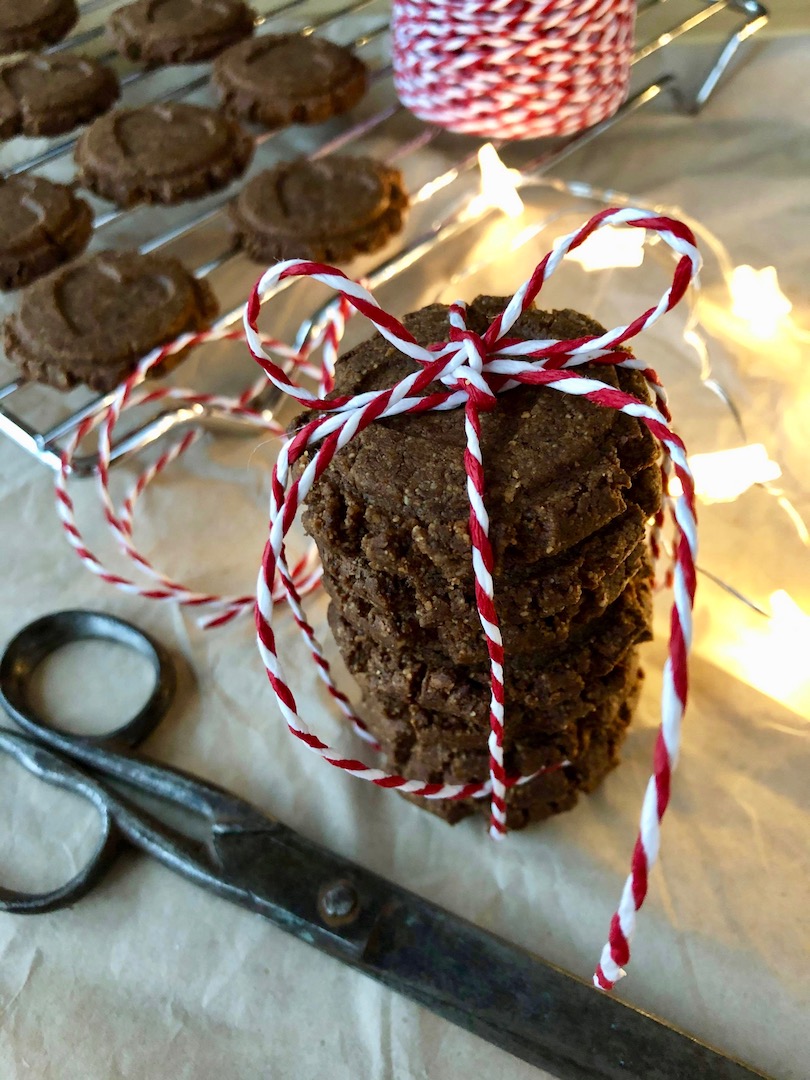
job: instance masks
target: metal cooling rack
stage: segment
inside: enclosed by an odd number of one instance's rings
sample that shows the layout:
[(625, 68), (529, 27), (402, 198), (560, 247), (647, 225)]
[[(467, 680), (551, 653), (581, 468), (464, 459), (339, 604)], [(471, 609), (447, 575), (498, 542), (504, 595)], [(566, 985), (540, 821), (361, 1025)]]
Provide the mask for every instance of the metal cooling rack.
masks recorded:
[[(304, 152), (310, 159), (341, 150), (363, 150), (403, 167), (418, 160), (439, 163), (411, 192), (412, 212), (402, 236), (360, 271), (373, 287), (390, 282), (431, 248), (455, 236), (481, 217), (469, 214), (470, 199), (447, 198), (467, 182), (468, 197), (476, 174), (479, 142), (419, 122), (396, 101), (388, 58), (388, 7), (382, 0), (359, 0), (326, 10), (315, 0), (285, 0), (257, 17), (257, 33), (298, 30), (307, 35), (318, 33), (354, 47), (372, 69), (369, 95), (352, 114), (306, 131)], [(639, 0), (631, 96), (613, 117), (572, 138), (502, 145), (498, 149), (508, 165), (519, 166), (524, 175), (539, 176), (666, 93), (679, 111), (696, 112), (707, 102), (740, 46), (767, 23), (768, 11), (756, 0), (716, 0), (677, 16), (673, 11), (683, 0)], [(115, 232), (138, 233), (140, 252), (176, 252), (177, 245), (190, 245), (196, 252), (184, 260), (199, 278), (211, 278), (243, 258), (224, 229), (223, 209), (238, 184), (223, 193), (167, 211), (163, 208), (118, 209), (92, 197), (96, 247), (121, 247)], [(66, 394), (16, 378), (0, 386), (0, 431), (43, 464), (57, 470), (65, 446), (83, 419), (104, 409), (113, 395), (93, 395), (81, 389)], [(119, 72), (123, 104), (191, 98), (211, 102), (208, 64), (145, 71), (132, 66), (105, 47), (103, 17), (119, 5), (111, 0), (89, 0), (81, 6), (82, 23), (70, 37), (49, 49), (50, 53), (81, 49), (115, 65)], [(684, 78), (661, 68), (668, 45), (706, 22), (725, 17), (730, 26), (725, 44), (698, 76), (698, 90), (687, 91)], [(31, 154), (31, 140), (17, 139), (1, 149), (13, 159), (6, 174), (36, 173), (76, 184), (71, 158), (76, 136), (51, 141)], [(165, 411), (124, 433), (113, 446), (113, 461), (134, 454), (179, 425), (218, 417), (215, 409), (205, 413), (183, 409)], [(301, 152), (301, 128), (255, 133), (257, 152), (250, 172)], [(244, 299), (259, 270), (247, 263), (241, 286), (215, 326), (222, 329), (240, 321)], [(73, 461), (76, 475), (92, 473), (97, 459), (94, 450)], [(253, 407), (268, 408), (270, 399), (257, 398)], [(650, 74), (650, 59), (659, 55), (658, 70)]]

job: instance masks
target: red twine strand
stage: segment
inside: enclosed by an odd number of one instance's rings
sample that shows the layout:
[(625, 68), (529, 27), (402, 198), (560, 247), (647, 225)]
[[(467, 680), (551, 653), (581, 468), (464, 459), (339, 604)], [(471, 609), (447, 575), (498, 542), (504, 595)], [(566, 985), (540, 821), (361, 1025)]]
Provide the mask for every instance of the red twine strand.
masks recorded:
[[(148, 373), (162, 364), (168, 357), (208, 342), (243, 339), (243, 329), (234, 330), (217, 329), (185, 334), (148, 354), (128, 379), (117, 389), (107, 408), (86, 418), (76, 430), (64, 452), (55, 483), (56, 507), (66, 538), (87, 569), (107, 583), (128, 594), (159, 601), (169, 601), (204, 611), (199, 623), (205, 630), (221, 626), (252, 610), (256, 601), (252, 593), (230, 596), (192, 590), (162, 573), (136, 546), (133, 537), (133, 520), (136, 507), (147, 486), (204, 434), (198, 421), (139, 475), (118, 509), (114, 504), (109, 485), (113, 435), (122, 412), (164, 401), (175, 408), (186, 407), (193, 417), (195, 409), (216, 409), (218, 414), (236, 417), (280, 439), (285, 431), (269, 414), (254, 410), (249, 403), (267, 384), (263, 377), (237, 398), (202, 394), (176, 387), (143, 385)], [(106, 522), (121, 552), (133, 563), (139, 574), (151, 580), (148, 585), (110, 570), (88, 546), (78, 526), (73, 501), (68, 489), (73, 462), (81, 442), (96, 428), (100, 428), (98, 447), (97, 488)], [(339, 305), (330, 324), (310, 338), (300, 350), (291, 350), (282, 343), (264, 338), (266, 344), (285, 357), (290, 365), (318, 381), (321, 395), (330, 389), (336, 352), (349, 306), (345, 303)], [(306, 595), (318, 586), (322, 575), (316, 550), (313, 544), (293, 568), (292, 576), (300, 595)], [(286, 595), (279, 580), (273, 586), (274, 602), (280, 602)], [(322, 344), (322, 363), (315, 367), (308, 358)]]
[[(680, 482), (682, 495), (664, 498), (675, 530), (671, 631), (663, 681), (661, 723), (630, 871), (595, 975), (594, 984), (607, 991), (623, 976), (638, 910), (645, 899), (649, 871), (658, 856), (660, 830), (679, 749), (681, 723), (687, 697), (687, 656), (691, 638), (697, 540), (693, 483), (682, 441), (670, 428), (665, 392), (654, 372), (619, 348), (676, 305), (699, 270), (700, 259), (692, 232), (677, 220), (630, 208), (603, 210), (579, 230), (560, 240), (480, 338), (466, 329), (464, 303), (451, 305), (449, 341), (427, 350), (361, 286), (333, 267), (297, 260), (281, 262), (267, 271), (256, 285), (245, 311), (245, 334), (252, 355), (276, 387), (316, 414), (282, 446), (272, 475), (269, 529), (257, 586), (256, 619), (258, 645), (276, 701), (292, 734), (334, 767), (381, 786), (429, 798), (460, 799), (490, 795), (490, 833), (498, 839), (505, 834), (505, 798), (507, 788), (535, 777), (506, 778), (503, 767), (503, 650), (494, 596), (488, 514), (485, 505), (485, 469), (480, 446), (480, 412), (497, 407), (497, 395), (521, 385), (544, 386), (638, 418), (661, 443), (665, 457), (665, 476), (671, 469)], [(376, 420), (402, 414), (463, 408), (466, 437), (465, 455), (476, 602), (490, 657), (490, 772), (488, 781), (463, 785), (429, 784), (388, 773), (341, 754), (314, 734), (300, 715), (277, 648), (273, 627), (275, 586), (279, 581), (321, 678), (346, 718), (359, 723), (349, 701), (334, 685), (320, 645), (302, 609), (299, 590), (286, 561), (285, 538), (310, 489), (342, 447)], [(331, 288), (371, 322), (396, 349), (420, 367), (387, 390), (324, 400), (295, 382), (269, 355), (256, 328), (263, 294), (281, 279), (307, 276)], [(534, 300), (567, 253), (580, 246), (597, 228), (618, 224), (653, 231), (679, 256), (671, 286), (656, 305), (625, 326), (594, 336), (571, 340), (517, 341), (508, 337), (509, 329)], [(657, 399), (657, 408), (573, 369), (588, 362), (641, 370)], [(293, 479), (292, 466), (308, 451), (315, 450), (299, 477)], [(430, 383), (443, 382), (447, 390), (423, 396)]]

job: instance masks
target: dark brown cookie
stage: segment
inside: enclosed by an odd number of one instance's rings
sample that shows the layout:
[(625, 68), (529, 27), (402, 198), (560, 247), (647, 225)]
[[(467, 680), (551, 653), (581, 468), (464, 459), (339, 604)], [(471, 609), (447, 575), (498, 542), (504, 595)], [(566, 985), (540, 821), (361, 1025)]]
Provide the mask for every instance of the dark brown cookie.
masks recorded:
[[(491, 539), (497, 560), (515, 552), (526, 563), (555, 555), (575, 545), (629, 509), (634, 477), (657, 460), (658, 444), (638, 420), (545, 387), (522, 387), (500, 395), (497, 409), (481, 415), (481, 438)], [(367, 515), (376, 509), (390, 537), (409, 535), (412, 550), (425, 554), (445, 571), (466, 573), (471, 554), (468, 526), (469, 507), (464, 464), (464, 418), (455, 410), (394, 418), (369, 425), (336, 456), (307, 499), (311, 510), (318, 513), (319, 491), (337, 487)], [(340, 359), (336, 371), (336, 394), (355, 394), (390, 387), (416, 367), (378, 334)], [(510, 334), (518, 338), (574, 338), (602, 332), (602, 327), (578, 313), (529, 311), (519, 319)], [(422, 345), (447, 339), (447, 307), (435, 304), (405, 319), (405, 324)], [(649, 401), (645, 380), (638, 372), (584, 364), (581, 373)], [(469, 328), (482, 333), (503, 298), (479, 298), (469, 307)], [(649, 481), (658, 484), (655, 467)]]
[[(504, 741), (504, 764), (508, 776), (528, 775), (540, 769), (580, 758), (588, 749), (594, 732), (623, 729), (629, 720), (628, 709), (632, 710), (639, 696), (643, 674), (636, 661), (622, 665), (616, 670), (611, 693), (603, 697), (581, 716), (552, 732), (526, 725), (506, 735)], [(457, 747), (442, 733), (442, 713), (434, 718), (436, 729), (431, 740), (417, 738), (412, 728), (401, 728), (393, 739), (377, 736), (392, 769), (410, 778), (439, 783), (462, 783), (485, 780), (489, 770), (488, 731), (483, 729), (476, 747)], [(390, 714), (388, 702), (368, 700), (364, 714), (369, 718), (369, 730), (378, 735), (373, 718), (382, 712), (393, 721), (400, 713)]]
[(251, 35), (254, 28), (255, 13), (241, 0), (138, 0), (113, 12), (108, 24), (108, 32), (116, 48), (130, 60), (152, 67), (168, 64), (197, 62), (214, 56), (229, 46)]
[(204, 195), (221, 188), (243, 173), (253, 154), (253, 140), (238, 124), (212, 109), (185, 103), (165, 103), (133, 108), (119, 108), (98, 119), (80, 137), (75, 151), (80, 181), (92, 191), (124, 207), (141, 203), (174, 203)]
[(328, 262), (346, 261), (359, 254), (375, 251), (401, 229), (403, 216), (408, 200), (399, 171), (368, 158), (334, 156), (312, 161), (302, 159), (281, 164), (252, 178), (239, 193), (229, 208), (236, 235), (251, 257), (261, 262), (297, 257)]
[(217, 304), (207, 284), (196, 280), (177, 260), (129, 252), (103, 252), (59, 269), (35, 283), (23, 293), (18, 311), (5, 322), (5, 346), (7, 358), (17, 364), (24, 376), (66, 390), (80, 383), (104, 393), (119, 384), (151, 348), (174, 339), (181, 333), (205, 328), (216, 314)]
[(7, 290), (19, 288), (76, 256), (86, 247), (92, 231), (92, 211), (85, 201), (78, 198), (69, 187), (32, 175), (0, 178), (0, 289)]
[[(378, 609), (386, 621), (403, 626), (406, 636), (431, 633), (437, 647), (457, 659), (458, 642), (478, 641), (482, 631), (475, 601), (472, 565), (466, 579), (450, 581), (429, 566), (405, 576), (373, 570), (364, 560), (344, 555), (324, 544), (321, 558), (324, 570), (324, 583), (328, 593), (343, 606), (348, 598)], [(636, 547), (616, 563), (596, 557), (585, 584), (574, 576), (562, 575), (562, 580), (571, 584), (567, 592), (551, 577), (547, 597), (545, 563), (560, 562), (560, 557), (531, 564), (527, 571), (499, 575), (495, 582), (496, 605), (508, 649), (519, 654), (537, 647), (537, 628), (565, 637), (572, 628), (599, 615), (621, 593), (628, 581), (643, 569), (646, 563), (646, 541), (643, 521), (635, 533)]]
[[(434, 547), (435, 530), (403, 512), (394, 513), (367, 501), (331, 466), (310, 492), (302, 519), (309, 534), (318, 542), (328, 563), (332, 552), (364, 563), (368, 568), (414, 580), (418, 589), (422, 578), (434, 580), (436, 573), (446, 580), (441, 592), (450, 594), (470, 583), (471, 562), (469, 539), (464, 538), (463, 531), (445, 532), (442, 538), (448, 540), (447, 548)], [(549, 602), (544, 614), (563, 609), (579, 588), (594, 588), (599, 574), (622, 561), (642, 533), (643, 524), (659, 507), (661, 500), (661, 472), (656, 463), (631, 476), (631, 487), (622, 492), (624, 511), (589, 536), (557, 554), (526, 561), (526, 550), (512, 546), (496, 555), (495, 581), (521, 581), (544, 576), (543, 599)], [(622, 530), (624, 539), (618, 538), (610, 529)]]
[[(442, 729), (454, 745), (476, 746), (489, 723), (489, 667), (483, 660), (476, 665), (454, 666), (438, 651), (418, 651), (410, 643), (395, 651), (387, 650), (370, 640), (365, 628), (351, 625), (332, 603), (327, 617), (346, 665), (364, 692), (377, 699), (398, 700), (410, 709), (408, 723), (425, 739), (433, 729), (429, 714), (442, 713), (448, 718)], [(611, 692), (613, 673), (634, 646), (649, 639), (652, 608), (651, 583), (635, 581), (591, 628), (591, 636), (575, 644), (569, 644), (541, 661), (534, 657), (512, 657), (507, 653), (505, 663), (506, 699), (519, 704), (520, 712), (513, 715), (513, 722), (525, 715), (529, 724), (551, 731), (561, 729)]]
[[(377, 605), (368, 601), (354, 584), (357, 579), (351, 576), (337, 580), (325, 574), (324, 586), (344, 617), (355, 626), (365, 629), (371, 638), (386, 649), (396, 651), (406, 642), (417, 650), (430, 649), (443, 653), (453, 665), (475, 664), (485, 653), (483, 633), (474, 602), (470, 602), (464, 616), (450, 621), (434, 620), (430, 610), (416, 608), (412, 587), (403, 579), (397, 579), (384, 604)], [(551, 615), (541, 616), (530, 602), (516, 601), (505, 585), (496, 596), (504, 645), (507, 653), (517, 657), (528, 655), (540, 657), (568, 642), (575, 643), (589, 635), (591, 622), (601, 617), (627, 586), (629, 580), (651, 579), (652, 571), (644, 544), (611, 576), (605, 594), (583, 593), (580, 600)]]
[(226, 111), (235, 116), (271, 128), (297, 123), (319, 123), (349, 110), (364, 96), (367, 83), (367, 68), (350, 50), (318, 37), (294, 34), (259, 37), (233, 46), (214, 60), (213, 78)]
[(104, 112), (117, 100), (120, 90), (118, 80), (113, 70), (95, 60), (75, 55), (63, 54), (42, 56), (34, 54), (0, 68), (0, 137), (9, 138), (16, 135), (49, 136), (64, 133)]
[[(604, 729), (594, 723), (584, 751), (567, 766), (543, 773), (535, 779), (523, 785), (511, 787), (507, 790), (506, 803), (507, 828), (515, 830), (573, 808), (580, 794), (594, 791), (607, 774), (619, 764), (619, 751), (632, 718), (633, 702), (621, 705), (618, 722)], [(473, 814), (489, 815), (489, 798), (462, 800), (435, 800), (402, 794), (405, 799), (453, 824)]]
[(78, 20), (79, 14), (75, 0), (0, 0), (0, 56), (22, 51), (34, 50), (61, 40)]

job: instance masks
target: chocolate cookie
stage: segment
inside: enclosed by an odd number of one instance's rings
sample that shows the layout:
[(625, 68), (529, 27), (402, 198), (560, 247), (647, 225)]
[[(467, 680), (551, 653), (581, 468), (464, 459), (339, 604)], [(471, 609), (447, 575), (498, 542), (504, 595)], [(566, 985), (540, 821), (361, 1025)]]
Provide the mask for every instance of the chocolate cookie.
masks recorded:
[[(633, 702), (629, 701), (621, 705), (617, 723), (604, 729), (594, 722), (585, 749), (568, 766), (543, 773), (525, 785), (509, 787), (506, 797), (507, 827), (512, 830), (523, 828), (530, 824), (571, 809), (575, 806), (581, 793), (589, 793), (596, 789), (606, 775), (619, 764), (619, 751), (632, 718)], [(427, 799), (400, 793), (405, 799), (453, 824), (473, 814), (489, 815), (489, 798), (462, 800), (443, 800)]]
[[(447, 634), (456, 635), (461, 628), (472, 642), (480, 641), (481, 628), (475, 604), (472, 565), (461, 575), (444, 576), (428, 559), (406, 549), (408, 533), (398, 536), (392, 528), (388, 551), (383, 533), (363, 538), (359, 545), (342, 541), (338, 525), (327, 534), (313, 529), (307, 516), (304, 524), (319, 543), (327, 590), (340, 599), (340, 592), (352, 591), (364, 603), (381, 608), (386, 616), (409, 622), (418, 640), (429, 636), (434, 649)], [(524, 566), (513, 559), (504, 559), (494, 575), (497, 610), (516, 653), (522, 653), (531, 637), (535, 621), (561, 615), (592, 617), (620, 594), (629, 578), (640, 570), (646, 549), (645, 523), (641, 510), (634, 508), (565, 553)], [(389, 560), (385, 570), (379, 570), (368, 549), (382, 561)]]
[[(492, 523), (490, 535), (497, 561), (516, 551), (526, 563), (550, 557), (580, 542), (630, 508), (634, 478), (656, 462), (659, 448), (639, 420), (547, 388), (521, 387), (500, 396), (498, 408), (481, 416), (481, 443), (487, 487), (485, 499)], [(320, 492), (339, 486), (344, 499), (354, 502), (366, 517), (377, 510), (389, 534), (409, 532), (411, 548), (433, 559), (445, 571), (466, 573), (471, 555), (468, 525), (469, 508), (463, 462), (465, 439), (463, 419), (457, 410), (394, 418), (371, 424), (338, 453), (309, 496), (310, 511), (318, 512)], [(378, 334), (337, 361), (336, 394), (355, 394), (390, 387), (417, 367)], [(574, 312), (528, 311), (518, 321), (509, 334), (519, 339), (575, 338), (603, 332), (599, 324)], [(405, 325), (422, 345), (447, 339), (447, 306), (433, 305), (405, 318)], [(649, 401), (644, 377), (631, 370), (583, 365), (578, 371)], [(478, 297), (467, 312), (470, 329), (483, 333), (496, 310), (503, 310), (507, 299)], [(658, 484), (655, 467), (645, 483)]]
[[(477, 665), (452, 665), (439, 651), (420, 651), (411, 643), (395, 651), (387, 650), (370, 639), (364, 627), (350, 624), (333, 603), (329, 608), (328, 620), (346, 665), (364, 691), (376, 699), (399, 700), (412, 710), (408, 721), (424, 738), (434, 729), (429, 719), (430, 714), (443, 713), (447, 718), (442, 729), (456, 745), (476, 745), (489, 723), (489, 667), (482, 659)], [(532, 657), (513, 658), (507, 653), (505, 664), (506, 698), (515, 705), (514, 722), (525, 716), (527, 723), (553, 731), (584, 714), (611, 686), (612, 674), (634, 646), (649, 639), (652, 600), (650, 583), (638, 581), (632, 584), (601, 618), (593, 622), (589, 637), (563, 647), (541, 661)]]
[(264, 263), (294, 257), (331, 262), (346, 261), (359, 254), (375, 251), (401, 229), (404, 211), (408, 202), (400, 172), (371, 159), (334, 156), (312, 161), (304, 159), (282, 164), (256, 175), (240, 192), (229, 208), (235, 233), (252, 258)]
[(113, 70), (95, 60), (68, 54), (47, 55), (31, 55), (0, 68), (0, 137), (9, 138), (16, 135), (47, 136), (64, 133), (106, 111), (118, 98), (120, 90), (118, 80)]
[[(373, 640), (389, 650), (398, 650), (403, 643), (412, 643), (417, 650), (434, 649), (444, 654), (452, 664), (473, 664), (486, 655), (483, 634), (475, 606), (471, 603), (465, 618), (448, 623), (429, 619), (430, 612), (420, 614), (413, 606), (413, 593), (400, 578), (400, 588), (392, 590), (384, 607), (372, 604), (352, 587), (352, 579), (334, 579), (325, 575), (324, 586), (344, 617), (354, 625), (365, 630)], [(629, 572), (634, 570), (633, 581), (651, 578), (652, 572), (647, 553), (642, 545), (634, 559), (629, 560), (615, 575), (607, 596), (599, 597), (586, 593), (579, 603), (573, 604), (552, 615), (542, 616), (530, 607), (521, 610), (521, 603), (511, 604), (509, 591), (504, 588), (496, 599), (500, 613), (500, 627), (506, 653), (521, 658), (528, 654), (539, 657), (567, 642), (577, 642), (590, 633), (590, 623), (601, 617), (627, 586)]]
[(23, 376), (65, 390), (82, 383), (102, 393), (111, 390), (132, 372), (138, 361), (156, 346), (176, 338), (182, 332), (204, 329), (216, 314), (217, 306), (208, 284), (196, 280), (177, 260), (129, 252), (102, 252), (59, 269), (35, 283), (23, 293), (18, 311), (5, 322), (5, 346), (7, 358), (18, 365)]
[(165, 103), (132, 108), (119, 108), (96, 120), (79, 138), (75, 155), (81, 182), (90, 190), (125, 207), (141, 203), (174, 203), (204, 195), (221, 188), (243, 173), (253, 154), (253, 140), (238, 124), (212, 109), (184, 103)]
[(108, 24), (108, 31), (112, 41), (120, 53), (132, 61), (151, 67), (168, 64), (197, 62), (214, 56), (229, 46), (253, 34), (255, 14), (242, 0), (137, 0), (113, 13)]
[(273, 128), (295, 123), (319, 123), (349, 110), (364, 96), (367, 83), (367, 67), (349, 50), (320, 37), (285, 34), (258, 38), (233, 46), (214, 60), (213, 80), (219, 91), (224, 109), (234, 116)]
[[(441, 607), (445, 594), (449, 599), (470, 584), (471, 556), (468, 545), (453, 544), (453, 551), (431, 547), (432, 531), (420, 521), (397, 510), (394, 515), (364, 499), (330, 467), (308, 496), (302, 519), (306, 529), (324, 551), (327, 563), (341, 557), (353, 559), (366, 566), (370, 574), (378, 571), (412, 580), (419, 596), (430, 588), (438, 576), (443, 583), (432, 601)], [(601, 576), (617, 567), (644, 535), (646, 521), (661, 503), (661, 482), (659, 465), (649, 466), (634, 475), (629, 489), (622, 494), (626, 510), (584, 539), (554, 555), (526, 561), (524, 551), (513, 546), (497, 554), (494, 572), (496, 582), (509, 581), (510, 585), (543, 577), (542, 594), (536, 597), (545, 615), (560, 610), (574, 599), (581, 588), (595, 588)]]
[(78, 198), (69, 187), (51, 182), (39, 176), (25, 175), (0, 179), (0, 290), (18, 289), (84, 251), (92, 232), (92, 211), (85, 201)]
[(0, 56), (22, 51), (37, 49), (61, 40), (77, 22), (79, 15), (75, 0), (8, 0), (0, 0)]
[[(577, 759), (588, 749), (595, 730), (614, 730), (626, 727), (640, 692), (643, 674), (636, 662), (623, 664), (613, 680), (612, 691), (581, 716), (552, 732), (525, 727), (504, 737), (504, 763), (508, 776), (528, 775), (540, 769)], [(489, 770), (488, 731), (482, 730), (477, 746), (459, 747), (442, 735), (442, 714), (435, 716), (436, 730), (431, 740), (420, 739), (411, 728), (400, 728), (394, 740), (380, 737), (381, 747), (392, 767), (407, 777), (432, 782), (461, 783), (486, 779)], [(378, 735), (374, 720), (379, 713), (385, 713), (389, 707), (385, 701), (367, 699), (364, 713), (369, 719), (369, 729)]]

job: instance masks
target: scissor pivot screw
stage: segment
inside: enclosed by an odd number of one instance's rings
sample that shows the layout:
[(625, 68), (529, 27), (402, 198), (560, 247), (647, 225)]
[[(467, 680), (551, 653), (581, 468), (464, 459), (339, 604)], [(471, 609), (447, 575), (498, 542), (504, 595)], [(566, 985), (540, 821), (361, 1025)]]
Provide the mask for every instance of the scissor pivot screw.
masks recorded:
[(356, 916), (358, 909), (358, 898), (355, 888), (349, 881), (339, 880), (324, 887), (321, 891), (319, 898), (319, 911), (324, 921), (331, 926), (342, 925), (352, 921)]

